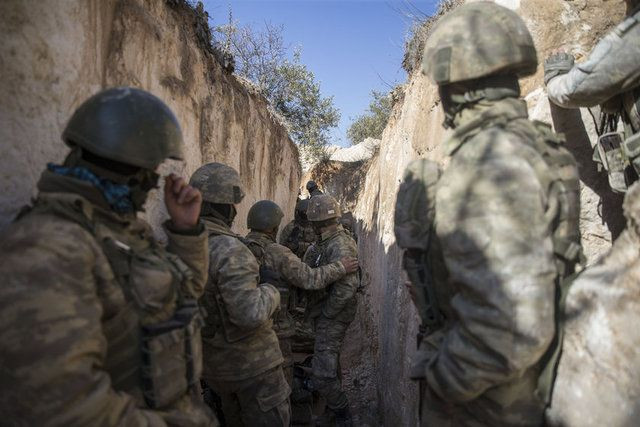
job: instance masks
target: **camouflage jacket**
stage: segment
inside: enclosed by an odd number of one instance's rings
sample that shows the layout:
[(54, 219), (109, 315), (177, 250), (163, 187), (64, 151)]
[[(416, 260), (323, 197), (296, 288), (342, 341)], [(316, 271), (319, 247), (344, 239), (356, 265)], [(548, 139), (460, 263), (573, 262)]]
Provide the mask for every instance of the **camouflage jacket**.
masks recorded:
[(284, 227), (280, 234), (279, 241), (280, 244), (287, 247), (297, 256), (302, 259), (307, 250), (316, 240), (315, 232), (310, 224), (302, 225), (294, 221), (292, 221)]
[[(345, 276), (341, 279), (334, 282), (324, 291), (309, 292), (309, 315), (314, 318), (321, 314), (328, 318), (334, 318), (339, 315), (346, 306), (356, 304), (356, 293), (360, 284), (358, 272)], [(305, 256), (304, 261), (312, 267), (324, 266), (335, 262), (346, 256), (357, 258), (357, 247), (354, 241), (339, 224), (336, 230), (323, 233), (318, 242), (313, 246), (314, 250), (309, 250)]]
[(260, 374), (281, 364), (283, 360), (276, 335), (272, 328), (272, 317), (280, 305), (280, 294), (271, 284), (259, 284), (259, 266), (251, 252), (229, 228), (223, 221), (212, 217), (202, 217), (209, 236), (209, 275), (204, 294), (200, 301), (201, 306), (207, 311), (206, 324), (202, 331), (204, 356), (204, 378), (225, 381), (246, 379)]
[(631, 123), (634, 133), (640, 131), (640, 114), (638, 110), (640, 102), (640, 71), (638, 66), (640, 59), (640, 7), (636, 9), (598, 43), (585, 61), (574, 66), (568, 73), (559, 75), (551, 79), (547, 86), (548, 96), (553, 103), (564, 108), (590, 107), (599, 104), (604, 104), (605, 110), (618, 110), (620, 105), (624, 108)]
[[(119, 215), (111, 211), (98, 190), (82, 181), (45, 172), (39, 183), (40, 192), (33, 209), (7, 228), (0, 239), (0, 274), (4, 283), (0, 290), (0, 363), (3, 368), (0, 374), (0, 385), (3, 391), (0, 406), (5, 422), (18, 425), (202, 425), (218, 425), (202, 404), (197, 391), (192, 391), (162, 410), (150, 410), (142, 395), (137, 377), (133, 376), (133, 385), (118, 385), (126, 372), (109, 370), (109, 366), (130, 360), (133, 373), (139, 372), (142, 354), (135, 339), (129, 347), (113, 341), (113, 335), (130, 341), (116, 329), (130, 329), (135, 338), (140, 324), (147, 325), (170, 320), (176, 308), (177, 296), (173, 279), (171, 253), (181, 257), (184, 268), (181, 295), (196, 299), (203, 291), (207, 269), (206, 236), (203, 230), (194, 235), (178, 234), (165, 227), (170, 242), (165, 250), (153, 238), (148, 224), (132, 215)], [(116, 280), (116, 273), (101, 243), (102, 239), (112, 239), (121, 247), (145, 256), (145, 265), (132, 261), (129, 284), (126, 288)], [(131, 303), (138, 308), (137, 318), (130, 322), (121, 316), (130, 314)], [(92, 218), (94, 234), (84, 225), (85, 218)], [(111, 354), (115, 347), (122, 351)]]
[(276, 243), (268, 234), (252, 231), (247, 236), (248, 242), (255, 242), (261, 250), (261, 254), (254, 253), (259, 259), (259, 263), (279, 273), (284, 283), (287, 287), (287, 293), (280, 289), (281, 299), (281, 308), (276, 318), (274, 327), (279, 337), (291, 337), (295, 333), (293, 320), (289, 311), (290, 305), (289, 297), (294, 287), (310, 291), (323, 289), (329, 284), (343, 277), (346, 273), (343, 265), (339, 260), (317, 268), (312, 268), (303, 262), (286, 247)]
[[(535, 127), (528, 121), (525, 101), (505, 99), (493, 103), (464, 110), (454, 133), (443, 146), (452, 159), (437, 184), (435, 228), (438, 245), (432, 248), (429, 257), (442, 257), (447, 272), (434, 278), (440, 305), (447, 318), (442, 337), (428, 337), (435, 349), (425, 371), (428, 387), (449, 405), (461, 405), (452, 409), (456, 419), (454, 425), (466, 425), (465, 416), (475, 420), (471, 425), (540, 425), (545, 404), (534, 395), (539, 374), (539, 362), (555, 335), (555, 295), (558, 276), (552, 236), (554, 228), (553, 217), (547, 214), (549, 207), (559, 205), (540, 178), (547, 169), (541, 155), (525, 138), (535, 137)], [(573, 176), (575, 188), (569, 189), (574, 204), (572, 237), (578, 239), (578, 207), (577, 168), (573, 160), (565, 172)]]

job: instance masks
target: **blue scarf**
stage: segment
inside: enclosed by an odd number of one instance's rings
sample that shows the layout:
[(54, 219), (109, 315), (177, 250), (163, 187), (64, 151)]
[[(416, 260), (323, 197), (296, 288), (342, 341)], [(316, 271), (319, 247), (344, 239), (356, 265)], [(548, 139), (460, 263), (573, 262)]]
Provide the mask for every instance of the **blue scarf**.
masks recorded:
[(47, 163), (47, 169), (52, 172), (59, 175), (72, 177), (89, 183), (99, 190), (113, 211), (120, 213), (129, 213), (134, 212), (134, 206), (131, 199), (131, 191), (129, 185), (117, 184), (107, 179), (99, 177), (85, 167), (68, 167)]

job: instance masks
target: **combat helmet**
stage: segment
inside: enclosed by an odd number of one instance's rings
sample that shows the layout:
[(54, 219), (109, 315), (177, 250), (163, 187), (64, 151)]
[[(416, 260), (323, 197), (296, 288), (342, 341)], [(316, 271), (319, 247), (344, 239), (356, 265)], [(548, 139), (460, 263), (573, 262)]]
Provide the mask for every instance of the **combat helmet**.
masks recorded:
[(219, 204), (237, 204), (241, 202), (245, 195), (242, 189), (239, 173), (231, 167), (220, 163), (215, 162), (206, 164), (197, 169), (191, 177), (189, 184), (201, 191), (204, 202)]
[(492, 75), (505, 74), (513, 74), (522, 77), (534, 74), (538, 64), (535, 46), (531, 36), (524, 22), (515, 12), (492, 2), (480, 1), (460, 6), (441, 18), (426, 41), (422, 62), (422, 71), (432, 79), (436, 84), (441, 85), (476, 79)]
[(316, 222), (323, 221), (334, 218), (339, 218), (341, 215), (341, 210), (337, 201), (332, 197), (328, 195), (318, 195), (309, 200), (309, 205), (307, 211), (307, 217), (309, 221)]
[(252, 230), (266, 231), (271, 230), (279, 226), (284, 215), (280, 207), (275, 202), (268, 200), (262, 200), (255, 203), (250, 209), (247, 216), (247, 227)]
[(73, 114), (62, 134), (63, 141), (71, 147), (78, 146), (91, 153), (107, 159), (150, 170), (154, 170), (167, 158), (183, 160), (182, 148), (183, 140), (179, 122), (167, 105), (157, 97), (143, 90), (129, 87), (119, 87), (102, 91), (85, 101)]

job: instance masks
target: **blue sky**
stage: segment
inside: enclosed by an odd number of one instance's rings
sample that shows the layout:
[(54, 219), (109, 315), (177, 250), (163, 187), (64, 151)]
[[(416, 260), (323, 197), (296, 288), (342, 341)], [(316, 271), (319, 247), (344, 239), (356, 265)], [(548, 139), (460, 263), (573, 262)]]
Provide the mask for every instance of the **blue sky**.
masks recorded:
[(334, 103), (341, 113), (340, 126), (332, 132), (333, 142), (342, 145), (347, 144), (346, 131), (353, 118), (366, 111), (370, 98), (370, 91), (374, 89), (388, 91), (389, 87), (405, 81), (406, 75), (401, 65), (405, 40), (412, 22), (411, 15), (420, 16), (434, 13), (436, 0), (267, 0), (204, 0), (204, 5), (209, 14), (212, 26), (227, 23), (229, 5), (232, 9), (234, 20), (242, 24), (264, 26), (264, 21), (284, 25), (284, 40), (289, 46), (302, 46), (302, 60), (316, 76), (324, 96), (334, 96)]

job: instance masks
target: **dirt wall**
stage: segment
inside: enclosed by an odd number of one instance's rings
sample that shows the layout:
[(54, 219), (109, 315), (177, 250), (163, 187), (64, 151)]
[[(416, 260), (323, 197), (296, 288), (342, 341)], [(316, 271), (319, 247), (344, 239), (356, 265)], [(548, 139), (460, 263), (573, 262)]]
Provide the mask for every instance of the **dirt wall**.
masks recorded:
[[(202, 164), (213, 161), (228, 163), (239, 171), (248, 195), (239, 207), (237, 230), (243, 231), (247, 211), (254, 201), (266, 198), (276, 201), (290, 218), (292, 214), (301, 173), (297, 150), (284, 128), (269, 112), (265, 100), (247, 90), (229, 71), (225, 70), (208, 47), (206, 17), (178, 0), (8, 0), (0, 3), (0, 76), (0, 136), (3, 154), (0, 158), (0, 227), (4, 226), (33, 195), (38, 177), (48, 161), (60, 162), (68, 151), (60, 139), (60, 134), (72, 112), (82, 101), (102, 88), (125, 85), (139, 87), (154, 93), (169, 105), (180, 121), (186, 145), (186, 161), (182, 163), (169, 161), (161, 167), (163, 172), (174, 171), (186, 177)], [(147, 216), (155, 226), (167, 216), (156, 192), (147, 204)]]
[[(358, 225), (358, 242), (365, 289), (361, 296), (357, 317), (349, 331), (342, 357), (343, 372), (357, 418), (361, 425), (417, 425), (418, 393), (415, 384), (408, 379), (410, 357), (414, 352), (418, 318), (404, 286), (406, 277), (401, 266), (401, 252), (395, 242), (393, 230), (393, 211), (398, 188), (406, 164), (420, 156), (445, 163), (439, 144), (448, 136), (441, 125), (443, 118), (436, 87), (415, 71), (405, 86), (404, 101), (396, 106), (382, 137), (378, 155), (371, 160), (364, 182), (355, 194), (337, 191), (336, 196), (356, 199), (354, 212)], [(591, 264), (610, 248), (612, 239), (620, 233), (624, 226), (620, 197), (612, 194), (607, 187), (606, 176), (597, 171), (591, 159), (591, 146), (595, 140), (592, 119), (587, 110), (564, 110), (550, 106), (544, 90), (542, 64), (535, 75), (521, 82), (532, 118), (552, 123), (557, 130), (566, 134), (568, 141), (567, 145), (579, 162), (581, 181), (581, 227), (586, 254)], [(622, 1), (610, 0), (499, 0), (500, 4), (518, 11), (525, 20), (534, 37), (540, 62), (555, 48), (563, 45), (583, 58), (599, 38), (621, 18), (624, 9)], [(327, 169), (339, 173), (333, 177), (322, 170), (312, 173), (326, 189), (336, 188), (336, 182), (352, 182), (349, 167), (337, 168), (330, 164)]]

